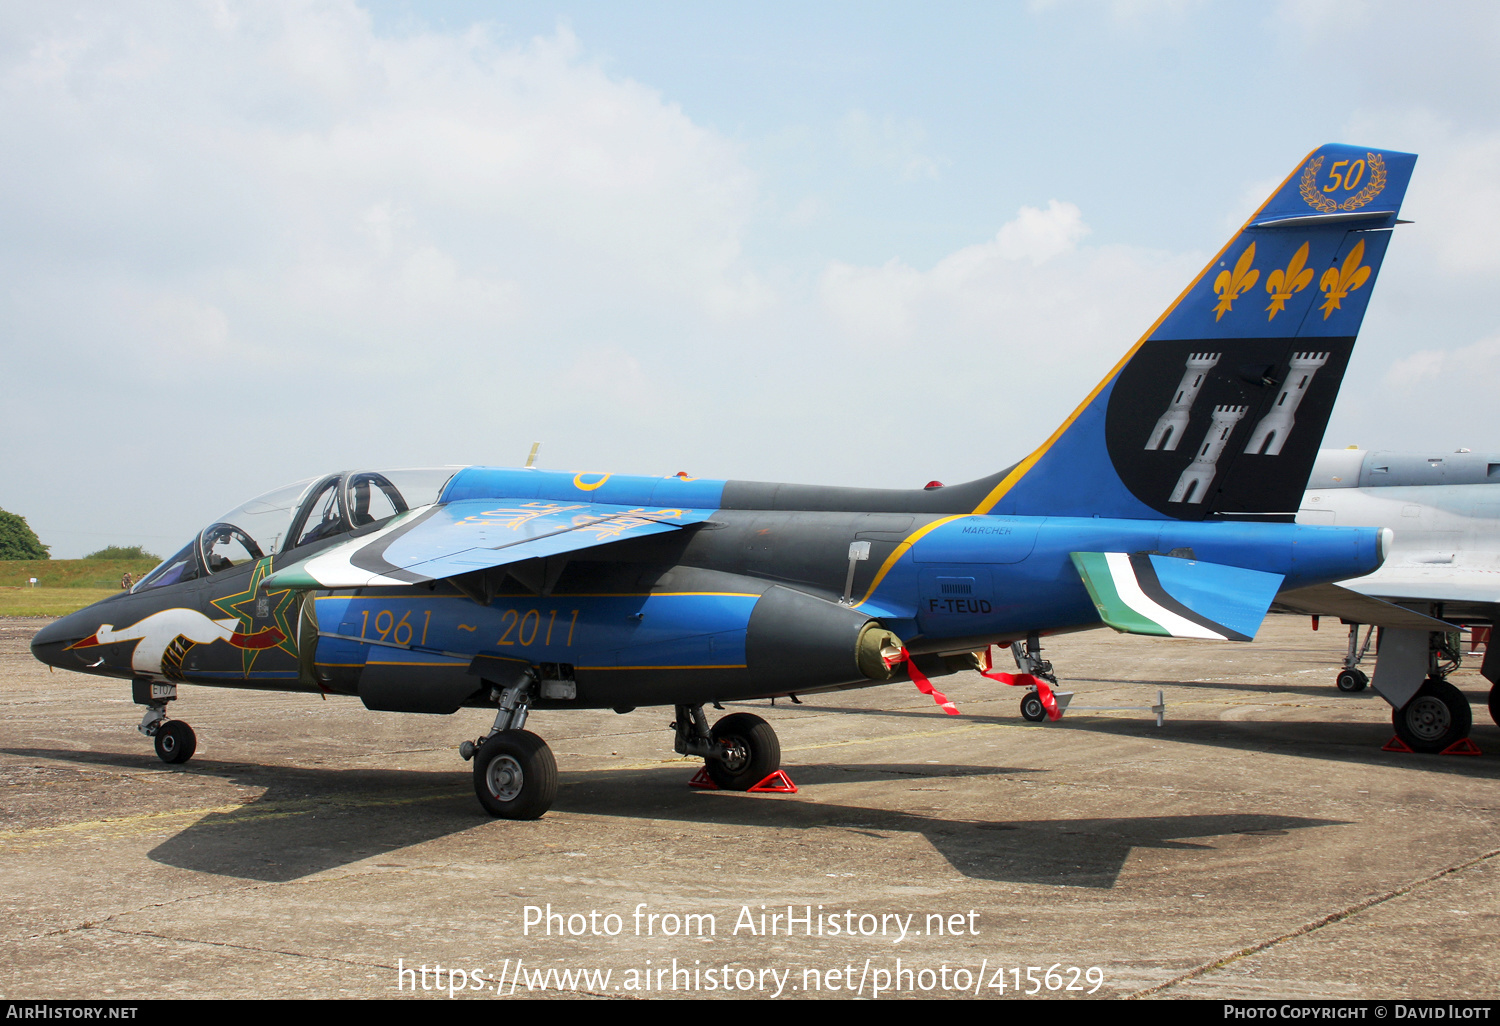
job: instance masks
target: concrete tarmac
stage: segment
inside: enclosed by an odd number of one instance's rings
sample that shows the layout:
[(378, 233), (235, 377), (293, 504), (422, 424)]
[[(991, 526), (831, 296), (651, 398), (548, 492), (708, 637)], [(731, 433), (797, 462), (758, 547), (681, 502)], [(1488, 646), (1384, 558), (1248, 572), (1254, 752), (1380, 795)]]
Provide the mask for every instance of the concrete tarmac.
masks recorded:
[(537, 822), (492, 821), (480, 811), (457, 743), (484, 733), (491, 717), (475, 709), (450, 717), (367, 713), (357, 700), (182, 686), (170, 713), (195, 725), (199, 753), (182, 768), (157, 761), (125, 683), (47, 669), (26, 648), (42, 620), (0, 619), (0, 995), (10, 999), (194, 997), (541, 997), (889, 997), (1412, 998), (1500, 998), (1495, 968), (1500, 917), (1500, 733), (1485, 709), (1488, 683), (1467, 666), (1451, 678), (1472, 700), (1479, 757), (1386, 754), (1390, 708), (1371, 692), (1344, 696), (1332, 685), (1346, 637), (1335, 621), (1314, 634), (1306, 617), (1272, 617), (1252, 645), (1156, 641), (1099, 631), (1049, 640), (1046, 650), (1076, 706), (1147, 706), (1165, 692), (1166, 725), (1144, 711), (1071, 712), (1059, 722), (1033, 726), (1019, 717), (1019, 692), (968, 674), (934, 680), (964, 713), (950, 718), (908, 684), (750, 706), (777, 728), (796, 795), (709, 793), (687, 787), (699, 764), (672, 755), (669, 710), (534, 713), (528, 726), (553, 746), (562, 782), (553, 811)]

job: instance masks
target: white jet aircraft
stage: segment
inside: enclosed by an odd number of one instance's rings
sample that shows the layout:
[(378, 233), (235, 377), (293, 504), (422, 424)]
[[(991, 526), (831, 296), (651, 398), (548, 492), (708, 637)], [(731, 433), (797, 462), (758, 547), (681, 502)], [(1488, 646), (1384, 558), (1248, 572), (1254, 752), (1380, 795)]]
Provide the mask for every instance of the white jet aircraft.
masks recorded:
[[(1415, 751), (1439, 752), (1468, 737), (1473, 718), (1467, 699), (1446, 678), (1460, 663), (1459, 627), (1492, 627), (1500, 610), (1500, 455), (1462, 451), (1436, 455), (1352, 449), (1320, 451), (1296, 520), (1301, 524), (1378, 526), (1394, 532), (1384, 565), (1366, 577), (1281, 594), (1277, 608), (1313, 614), (1338, 615), (1349, 627), (1349, 649), (1336, 685), (1345, 692), (1358, 692), (1370, 684), (1394, 707), (1393, 720), (1398, 735)], [(1500, 648), (1491, 643), (1486, 649), (1480, 673), (1492, 683), (1488, 701), (1491, 716), (1500, 725)], [(1358, 668), (1377, 626), (1380, 630), (1373, 681)], [(1368, 625), (1361, 645), (1360, 625)]]

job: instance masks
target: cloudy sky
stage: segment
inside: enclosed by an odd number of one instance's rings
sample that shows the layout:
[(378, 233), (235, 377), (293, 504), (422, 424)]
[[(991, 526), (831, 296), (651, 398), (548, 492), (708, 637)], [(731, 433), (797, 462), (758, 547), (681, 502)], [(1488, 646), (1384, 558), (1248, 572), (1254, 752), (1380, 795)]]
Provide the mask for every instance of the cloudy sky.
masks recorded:
[(43, 2), (0, 5), (0, 382), (0, 507), (25, 516), (58, 558), (121, 542), (167, 552), (220, 513), (258, 492), (332, 468), (521, 462), (534, 439), (548, 468), (896, 486), (971, 479), (1013, 462), (1042, 441), (1300, 157), (1324, 141), (1413, 150), (1421, 155), (1394, 242), (1325, 443), (1387, 448), (1500, 450), (1500, 311), (1493, 300), (1500, 261), (1500, 5), (1343, 1), (1260, 5), (1161, 0), (947, 3), (233, 2)]

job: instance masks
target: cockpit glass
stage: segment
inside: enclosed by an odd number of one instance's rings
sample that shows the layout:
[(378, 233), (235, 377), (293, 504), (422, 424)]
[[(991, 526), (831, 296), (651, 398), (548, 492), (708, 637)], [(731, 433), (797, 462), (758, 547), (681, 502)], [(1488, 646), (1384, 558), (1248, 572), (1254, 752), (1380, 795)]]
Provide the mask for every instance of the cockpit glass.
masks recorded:
[(199, 574), (196, 557), (197, 539), (195, 539), (177, 553), (165, 560), (134, 585), (131, 592), (139, 592), (145, 590), (179, 583), (197, 578)]
[(184, 549), (154, 569), (133, 588), (137, 591), (192, 580), (206, 569), (211, 574), (359, 528), (379, 523), (396, 515), (435, 502), (457, 468), (412, 468), (384, 471), (361, 471), (306, 479), (263, 494), (224, 514)]
[(231, 524), (221, 523), (212, 526), (203, 533), (201, 541), (204, 563), (211, 574), (263, 558), (265, 554), (258, 545), (246, 532)]
[[(271, 491), (249, 501), (221, 516), (201, 537), (204, 559), (212, 573), (224, 568), (207, 561), (214, 552), (229, 565), (237, 565), (244, 560), (272, 554), (280, 550), (303, 498), (316, 479), (307, 479)], [(223, 531), (228, 526), (236, 531)]]
[(344, 519), (338, 479), (334, 478), (327, 481), (314, 493), (299, 525), (296, 530), (296, 537), (291, 547), (297, 547), (348, 531), (350, 527)]
[(394, 515), (435, 502), (442, 489), (454, 472), (454, 468), (410, 468), (378, 472), (366, 471), (350, 473), (346, 479), (346, 507), (356, 528), (383, 521)]

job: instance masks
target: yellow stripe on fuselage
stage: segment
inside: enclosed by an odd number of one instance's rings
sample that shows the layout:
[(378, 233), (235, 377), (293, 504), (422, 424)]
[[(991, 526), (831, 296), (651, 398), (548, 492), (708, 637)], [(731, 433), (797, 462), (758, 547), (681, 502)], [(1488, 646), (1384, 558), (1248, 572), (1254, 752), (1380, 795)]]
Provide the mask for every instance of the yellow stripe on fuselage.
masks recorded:
[(919, 540), (928, 533), (941, 526), (963, 518), (970, 514), (959, 514), (941, 518), (919, 528), (900, 542), (882, 565), (862, 598), (855, 605), (855, 609), (869, 600), (884, 578), (902, 556)]

